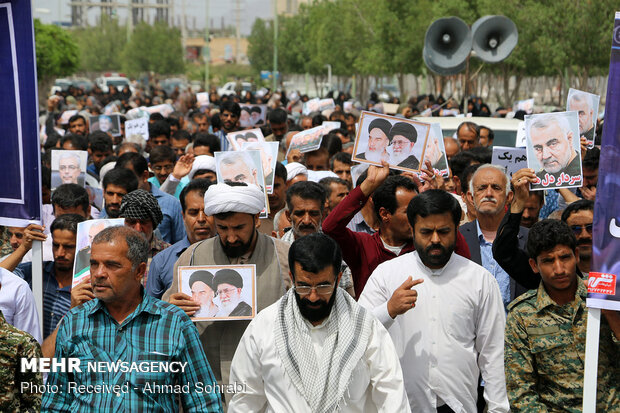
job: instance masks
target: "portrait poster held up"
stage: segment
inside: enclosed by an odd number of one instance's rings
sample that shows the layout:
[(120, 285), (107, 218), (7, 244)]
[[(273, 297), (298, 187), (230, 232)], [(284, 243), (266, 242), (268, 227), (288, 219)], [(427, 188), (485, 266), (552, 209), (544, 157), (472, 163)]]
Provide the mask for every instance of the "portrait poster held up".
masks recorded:
[(269, 206), (262, 166), (261, 154), (259, 150), (247, 150), (239, 151), (215, 152), (216, 171), (218, 183), (227, 183), (231, 182), (236, 183), (242, 182), (251, 185), (256, 185), (264, 194), (264, 208), (260, 214), (260, 218), (267, 218), (269, 211)]
[(179, 266), (178, 271), (178, 282), (182, 292), (190, 297), (202, 307), (191, 317), (192, 321), (220, 321), (253, 319), (257, 312), (256, 289), (256, 265), (246, 265), (200, 266)]
[(265, 142), (265, 139), (260, 128), (256, 128), (243, 131), (228, 133), (226, 137), (233, 150), (240, 150), (244, 142)]
[(352, 160), (362, 163), (381, 165), (381, 161), (386, 161), (392, 169), (414, 172), (418, 172), (422, 165), (419, 159), (424, 159), (426, 147), (431, 128), (431, 124), (364, 111), (363, 111), (360, 118), (354, 147)]
[(267, 105), (245, 104), (240, 104), (241, 112), (239, 120), (240, 126), (244, 128), (251, 127), (263, 126), (266, 122)]
[(302, 131), (298, 133), (293, 137), (291, 141), (286, 155), (288, 155), (291, 151), (296, 149), (303, 153), (310, 152), (319, 149), (325, 129), (323, 125)]
[(588, 148), (593, 148), (596, 135), (596, 122), (598, 113), (598, 109), (601, 96), (571, 88), (568, 92), (566, 110), (569, 111), (574, 111), (578, 112), (579, 124), (579, 135), (586, 138)]
[(577, 187), (581, 187), (583, 179), (581, 159), (579, 129), (577, 112), (571, 111), (531, 115), (525, 116), (525, 122), (527, 142), (527, 166), (534, 170), (537, 176), (537, 182), (530, 185), (530, 190), (536, 190)]
[(266, 189), (268, 194), (272, 194), (275, 176), (274, 173), (276, 166), (279, 147), (279, 142), (266, 142), (243, 142), (242, 145), (241, 150), (260, 150), (262, 166)]
[(85, 187), (85, 178), (87, 167), (88, 151), (62, 150), (52, 150), (51, 163), (51, 187), (52, 191), (62, 184), (73, 183)]
[[(432, 123), (430, 127), (429, 137), (425, 146), (424, 157), (424, 161), (428, 160), (430, 163), (435, 173), (447, 178), (449, 176), (448, 163), (444, 144), (443, 135), (440, 124), (436, 123)], [(423, 161), (421, 165), (425, 165)]]
[(116, 114), (117, 115), (107, 115), (91, 116), (89, 117), (90, 133), (97, 131), (102, 131), (110, 134), (113, 136), (121, 136), (120, 119), (120, 115)]
[(76, 242), (77, 251), (74, 258), (73, 273), (72, 287), (80, 283), (85, 279), (90, 277), (90, 257), (92, 242), (95, 236), (104, 229), (113, 226), (124, 226), (124, 218), (118, 218), (116, 219), (102, 219), (90, 220), (78, 223), (77, 227)]

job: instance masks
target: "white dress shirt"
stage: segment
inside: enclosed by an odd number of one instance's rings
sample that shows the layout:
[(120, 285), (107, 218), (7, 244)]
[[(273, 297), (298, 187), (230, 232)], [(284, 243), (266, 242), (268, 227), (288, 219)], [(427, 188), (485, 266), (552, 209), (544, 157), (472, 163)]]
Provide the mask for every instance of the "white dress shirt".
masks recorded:
[[(245, 385), (244, 389), (233, 396), (228, 408), (228, 413), (243, 412), (280, 412), (311, 413), (311, 408), (289, 378), (277, 352), (274, 331), (280, 300), (259, 313), (246, 330), (236, 351), (231, 365), (230, 382)], [(365, 354), (353, 371), (350, 382), (343, 399), (338, 407), (340, 412), (384, 412), (389, 413), (410, 411), (405, 392), (401, 369), (396, 352), (387, 332), (380, 322), (373, 317), (371, 334)], [(325, 336), (327, 332), (326, 323), (316, 326), (307, 323), (315, 352), (321, 355)]]
[[(372, 311), (389, 331), (400, 357), (408, 398), (413, 412), (431, 412), (444, 402), (455, 412), (475, 412), (478, 380), (480, 372), (485, 382), (484, 396), (488, 404), (488, 412), (509, 412), (505, 382), (503, 352), (505, 316), (501, 295), (496, 281), (488, 271), (473, 262), (453, 253), (448, 263), (441, 270), (431, 270), (422, 263), (417, 252), (411, 252), (380, 264), (371, 275), (359, 300), (359, 304)], [(394, 291), (410, 277), (425, 280), (414, 287), (419, 294), (414, 308), (392, 319), (387, 310), (387, 303)]]
[(27, 282), (4, 268), (0, 268), (0, 308), (7, 322), (17, 328), (30, 334), (41, 344), (42, 342), (41, 332), (38, 315), (33, 294)]

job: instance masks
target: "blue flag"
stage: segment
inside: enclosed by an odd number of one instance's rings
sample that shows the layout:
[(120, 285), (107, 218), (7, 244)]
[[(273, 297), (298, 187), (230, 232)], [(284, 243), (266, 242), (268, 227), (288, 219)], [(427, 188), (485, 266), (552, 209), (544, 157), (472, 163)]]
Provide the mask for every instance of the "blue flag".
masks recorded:
[(0, 2), (0, 115), (2, 121), (2, 128), (0, 133), (1, 151), (0, 155), (3, 163), (2, 174), (0, 181), (0, 225), (24, 226), (30, 223), (40, 223), (41, 211), (40, 145), (38, 135), (38, 119), (37, 86), (33, 23), (31, 12), (31, 2), (23, 0), (12, 0), (7, 2)]
[(620, 12), (616, 12), (612, 44), (607, 95), (606, 99), (604, 127), (602, 139), (599, 173), (595, 204), (593, 228), (593, 260), (588, 285), (587, 306), (596, 308), (620, 310), (620, 167), (620, 100)]

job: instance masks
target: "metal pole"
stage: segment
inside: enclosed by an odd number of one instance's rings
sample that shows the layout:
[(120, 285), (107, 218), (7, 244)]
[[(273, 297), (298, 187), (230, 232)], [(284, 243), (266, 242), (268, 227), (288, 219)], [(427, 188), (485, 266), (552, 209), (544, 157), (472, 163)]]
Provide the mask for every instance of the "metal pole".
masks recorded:
[(32, 247), (32, 289), (35, 300), (35, 305), (39, 316), (41, 337), (43, 337), (43, 283), (42, 279), (43, 277), (42, 262), (43, 258), (42, 251), (42, 242), (37, 240), (33, 240)]
[(583, 405), (582, 406), (583, 412), (595, 412), (597, 400), (597, 385), (598, 363), (600, 328), (601, 310), (597, 308), (588, 308), (586, 340), (585, 356), (584, 375)]
[(205, 28), (205, 49), (204, 53), (205, 63), (205, 91), (209, 93), (209, 72), (210, 56), (209, 33), (210, 26), (209, 19), (209, 9), (210, 1), (206, 0), (206, 5)]
[(277, 47), (278, 35), (278, 27), (277, 4), (277, 0), (273, 0), (274, 24), (273, 26), (274, 30), (274, 47), (273, 70), (273, 74), (272, 72), (273, 80), (273, 91), (277, 90), (277, 82), (278, 60), (278, 51)]

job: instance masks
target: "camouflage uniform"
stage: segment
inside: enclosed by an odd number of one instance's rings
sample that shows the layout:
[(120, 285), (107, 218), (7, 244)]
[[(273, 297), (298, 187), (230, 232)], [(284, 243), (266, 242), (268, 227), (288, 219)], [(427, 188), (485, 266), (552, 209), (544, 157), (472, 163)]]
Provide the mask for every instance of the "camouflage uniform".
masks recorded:
[[(575, 300), (562, 306), (558, 306), (547, 293), (542, 282), (537, 290), (531, 290), (517, 298), (509, 307), (505, 333), (505, 369), (507, 389), (512, 411), (525, 412), (582, 412), (583, 383), (585, 354), (587, 310), (585, 301), (587, 290), (579, 279)], [(604, 317), (601, 322), (597, 401), (597, 412), (620, 412), (620, 343), (614, 336)]]
[(21, 373), (21, 358), (38, 358), (42, 357), (39, 344), (32, 336), (8, 324), (0, 311), (0, 412), (6, 413), (11, 412), (32, 412), (39, 411), (41, 406), (41, 393), (21, 392), (21, 382), (27, 382), (37, 386), (42, 386), (42, 378), (40, 373)]

